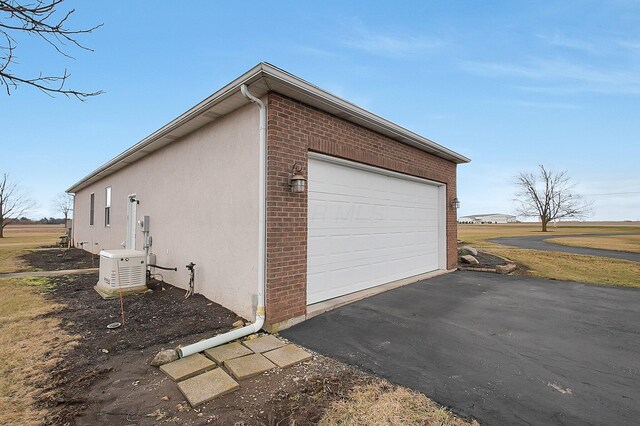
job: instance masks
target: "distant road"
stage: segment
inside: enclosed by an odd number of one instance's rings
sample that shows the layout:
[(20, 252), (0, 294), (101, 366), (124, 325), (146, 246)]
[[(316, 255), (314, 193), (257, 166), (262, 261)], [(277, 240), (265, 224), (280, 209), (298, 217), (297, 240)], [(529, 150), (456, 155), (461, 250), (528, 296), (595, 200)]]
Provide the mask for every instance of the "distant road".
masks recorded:
[(491, 242), (520, 248), (578, 254), (583, 255), (604, 257), (618, 259), (640, 262), (640, 253), (624, 252), (620, 251), (599, 249), (582, 247), (576, 247), (566, 246), (547, 242), (543, 240), (549, 239), (569, 237), (573, 238), (601, 236), (638, 235), (640, 234), (621, 234), (592, 234), (570, 235), (553, 235), (506, 237), (489, 239)]

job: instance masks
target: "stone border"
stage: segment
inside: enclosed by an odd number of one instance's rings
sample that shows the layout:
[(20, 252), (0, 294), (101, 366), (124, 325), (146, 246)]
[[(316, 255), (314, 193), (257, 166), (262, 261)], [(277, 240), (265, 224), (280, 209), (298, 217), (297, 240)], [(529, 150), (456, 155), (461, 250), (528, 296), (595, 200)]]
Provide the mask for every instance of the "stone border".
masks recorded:
[(459, 266), (457, 270), (466, 271), (487, 272), (501, 274), (509, 274), (513, 272), (517, 269), (517, 264), (510, 262), (504, 265), (497, 265), (495, 268), (477, 267)]

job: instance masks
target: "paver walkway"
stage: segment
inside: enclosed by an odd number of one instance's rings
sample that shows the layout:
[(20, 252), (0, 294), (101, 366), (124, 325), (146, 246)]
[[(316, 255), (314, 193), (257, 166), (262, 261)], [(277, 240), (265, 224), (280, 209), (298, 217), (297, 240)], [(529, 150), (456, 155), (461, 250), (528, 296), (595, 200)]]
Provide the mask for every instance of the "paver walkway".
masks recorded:
[(172, 379), (177, 382), (178, 387), (190, 404), (194, 407), (225, 394), (236, 390), (241, 386), (234, 379), (241, 381), (260, 374), (277, 367), (285, 368), (312, 358), (311, 354), (292, 344), (288, 344), (272, 335), (265, 335), (258, 338), (254, 335), (240, 342), (236, 341), (204, 351), (205, 356), (196, 354), (163, 365), (159, 368)]
[(553, 238), (576, 237), (612, 236), (629, 235), (638, 235), (636, 234), (584, 234), (580, 235), (558, 235), (524, 236), (495, 238), (488, 240), (494, 243), (528, 249), (578, 254), (583, 255), (596, 256), (634, 261), (640, 263), (640, 253), (636, 253), (620, 251), (599, 249), (582, 247), (576, 247), (566, 246), (545, 241), (543, 240), (552, 240)]

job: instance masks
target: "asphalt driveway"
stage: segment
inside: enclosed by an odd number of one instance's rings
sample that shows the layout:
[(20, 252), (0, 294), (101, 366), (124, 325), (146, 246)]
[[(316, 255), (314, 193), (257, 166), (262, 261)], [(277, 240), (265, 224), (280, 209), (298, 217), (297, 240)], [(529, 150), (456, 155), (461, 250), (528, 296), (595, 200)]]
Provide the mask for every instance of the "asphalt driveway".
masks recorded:
[(640, 262), (640, 253), (627, 252), (592, 248), (566, 246), (545, 241), (543, 240), (553, 240), (553, 238), (572, 237), (580, 238), (581, 237), (604, 236), (637, 235), (638, 234), (588, 234), (586, 235), (546, 235), (506, 237), (490, 239), (489, 241), (500, 244), (529, 249), (579, 254), (581, 255), (598, 256)]
[(326, 355), (340, 359), (395, 382), (423, 392), (436, 401), (463, 415), (472, 416), (489, 425), (522, 424), (637, 424), (640, 417), (640, 289), (617, 288), (484, 273), (456, 272), (383, 293), (321, 315), (282, 332), (286, 338)]

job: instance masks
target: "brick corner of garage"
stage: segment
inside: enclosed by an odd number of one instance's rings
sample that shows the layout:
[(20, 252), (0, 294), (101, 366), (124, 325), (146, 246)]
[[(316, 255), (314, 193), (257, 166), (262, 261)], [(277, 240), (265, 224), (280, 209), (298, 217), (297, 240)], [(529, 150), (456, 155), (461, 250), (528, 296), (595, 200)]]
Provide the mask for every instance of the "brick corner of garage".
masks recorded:
[(272, 91), (268, 97), (267, 176), (267, 323), (276, 327), (305, 318), (307, 305), (315, 300), (308, 288), (309, 202), (309, 193), (292, 193), (288, 184), (293, 165), (298, 163), (309, 179), (310, 159), (319, 154), (357, 163), (439, 183), (445, 187), (442, 203), (445, 249), (439, 269), (452, 269), (457, 268), (457, 233), (456, 210), (449, 207), (456, 194), (456, 164), (447, 160), (394, 140)]

